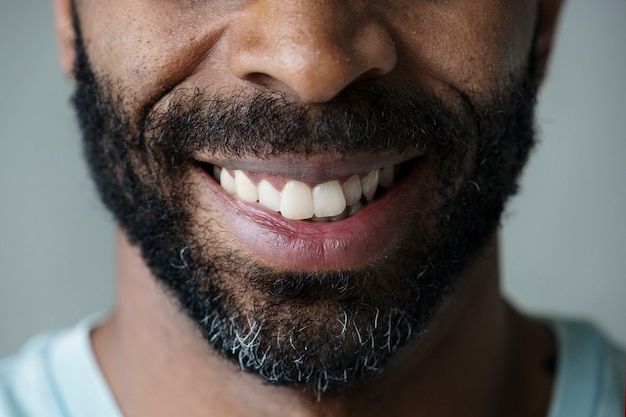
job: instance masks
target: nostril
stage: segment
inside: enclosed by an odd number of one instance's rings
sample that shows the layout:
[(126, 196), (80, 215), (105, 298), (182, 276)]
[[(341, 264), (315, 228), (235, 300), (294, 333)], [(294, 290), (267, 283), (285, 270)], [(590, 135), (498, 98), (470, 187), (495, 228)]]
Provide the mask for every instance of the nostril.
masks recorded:
[[(341, 3), (298, 2), (286, 2), (252, 3), (231, 28), (229, 35), (229, 63), (232, 73), (240, 79), (261, 85), (271, 90), (293, 96), (300, 102), (310, 104), (330, 101), (352, 84), (366, 79), (379, 77), (392, 71), (397, 63), (395, 45), (387, 29), (378, 23), (375, 13), (360, 12), (356, 14)], [(271, 14), (265, 9), (258, 11), (264, 3), (274, 8)], [(259, 20), (262, 14), (265, 20)]]

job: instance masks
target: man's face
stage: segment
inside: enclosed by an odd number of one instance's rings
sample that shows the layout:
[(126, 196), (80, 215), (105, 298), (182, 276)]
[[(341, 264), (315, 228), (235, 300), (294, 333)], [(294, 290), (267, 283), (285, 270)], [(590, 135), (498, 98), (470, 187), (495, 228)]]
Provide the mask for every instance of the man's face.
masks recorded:
[(389, 358), (408, 341), (419, 340), (470, 259), (495, 231), (506, 198), (514, 192), (516, 179), (532, 144), (532, 106), (535, 83), (532, 47), (538, 5), (532, 1), (477, 0), (467, 1), (176, 1), (116, 0), (105, 2), (83, 0), (76, 3), (78, 33), (75, 102), (83, 130), (86, 155), (104, 201), (143, 256), (155, 276), (203, 332), (209, 344), (244, 368), (274, 383), (309, 387), (321, 391), (349, 384), (381, 371)]

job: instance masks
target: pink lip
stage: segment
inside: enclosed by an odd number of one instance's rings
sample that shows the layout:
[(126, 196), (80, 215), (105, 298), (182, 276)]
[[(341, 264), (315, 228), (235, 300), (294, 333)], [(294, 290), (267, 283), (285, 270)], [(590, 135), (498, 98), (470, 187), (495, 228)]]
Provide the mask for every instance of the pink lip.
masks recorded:
[(236, 239), (242, 249), (269, 266), (295, 271), (305, 271), (344, 270), (357, 268), (368, 264), (382, 256), (395, 246), (406, 231), (406, 224), (411, 216), (412, 204), (407, 204), (415, 194), (420, 192), (424, 160), (417, 160), (412, 170), (400, 181), (391, 188), (378, 200), (369, 203), (355, 215), (342, 221), (327, 223), (288, 220), (276, 213), (271, 212), (256, 204), (245, 203), (228, 194), (200, 166), (194, 171), (201, 187), (206, 187), (207, 204), (211, 204), (222, 217), (216, 220)]

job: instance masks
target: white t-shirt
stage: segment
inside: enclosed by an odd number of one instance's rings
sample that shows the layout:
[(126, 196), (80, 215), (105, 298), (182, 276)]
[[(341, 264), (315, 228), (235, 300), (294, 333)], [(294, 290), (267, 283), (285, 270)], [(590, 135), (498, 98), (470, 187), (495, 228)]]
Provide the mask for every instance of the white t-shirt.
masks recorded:
[[(0, 417), (122, 417), (95, 359), (91, 346), (89, 335), (94, 323), (93, 319), (83, 321), (73, 328), (39, 335), (26, 344), (16, 355), (0, 360)], [(559, 320), (548, 320), (556, 334), (559, 348), (556, 379), (548, 417), (618, 417), (624, 415), (624, 405), (626, 361), (624, 353), (612, 345), (592, 327), (582, 323)]]

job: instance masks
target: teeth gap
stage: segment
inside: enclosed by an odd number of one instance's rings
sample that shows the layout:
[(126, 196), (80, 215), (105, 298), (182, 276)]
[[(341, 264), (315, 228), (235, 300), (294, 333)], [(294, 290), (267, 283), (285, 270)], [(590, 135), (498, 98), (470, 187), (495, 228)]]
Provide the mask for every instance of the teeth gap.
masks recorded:
[(380, 198), (386, 193), (387, 190), (388, 189), (379, 185), (375, 193), (372, 201), (376, 200)]
[[(346, 207), (344, 211), (339, 215), (327, 217), (316, 217), (314, 214), (311, 218), (303, 219), (301, 221), (318, 222), (331, 222), (343, 220), (352, 216), (359, 212), (364, 206), (371, 202), (381, 198), (386, 192), (389, 189), (379, 184), (377, 187), (373, 197), (369, 200), (363, 195), (361, 195), (361, 199), (356, 203)], [(223, 168), (206, 163), (200, 163), (201, 167), (210, 175), (211, 175), (218, 184), (222, 185), (220, 176), (224, 168)], [(398, 179), (408, 171), (410, 160), (404, 163), (393, 167), (393, 176), (391, 181), (391, 185), (399, 180)], [(230, 176), (235, 177), (235, 172), (231, 171), (227, 171)], [(381, 177), (380, 182), (385, 182)], [(256, 204), (260, 204), (258, 200)]]

